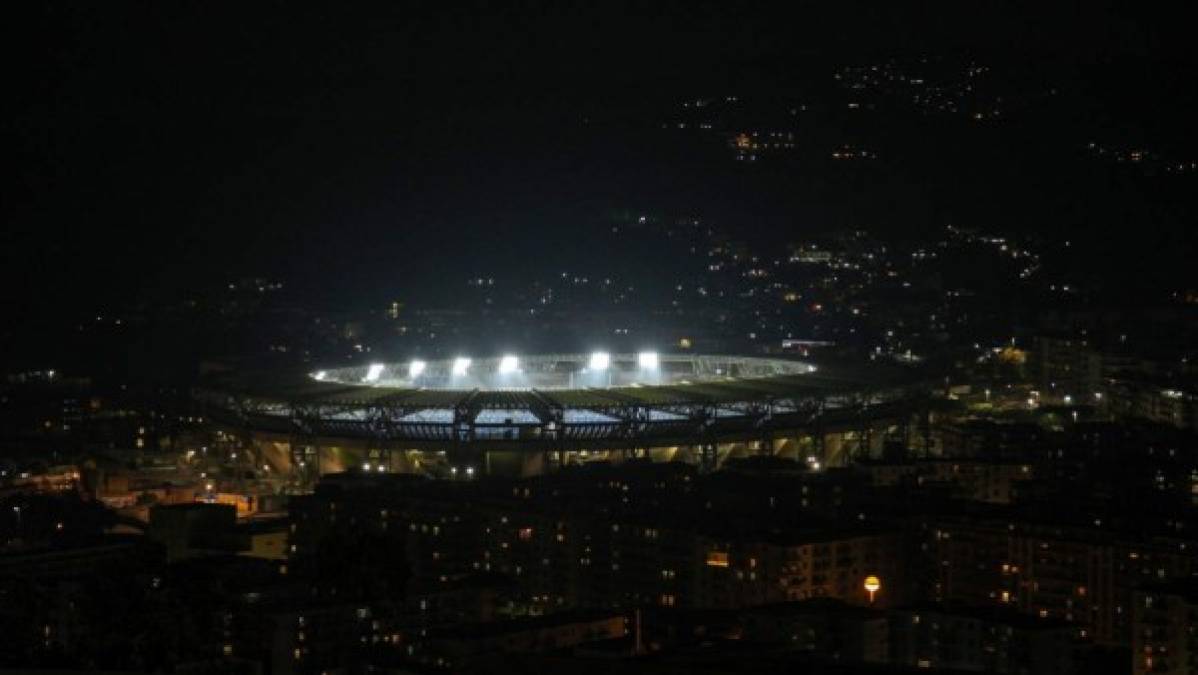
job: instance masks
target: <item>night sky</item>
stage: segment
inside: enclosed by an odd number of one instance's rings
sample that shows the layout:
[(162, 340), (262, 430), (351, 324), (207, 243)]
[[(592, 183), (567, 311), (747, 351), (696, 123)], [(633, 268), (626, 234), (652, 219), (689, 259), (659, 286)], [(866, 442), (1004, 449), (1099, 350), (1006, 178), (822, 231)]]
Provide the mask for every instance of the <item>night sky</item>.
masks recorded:
[[(1042, 59), (1079, 75), (1077, 89), (1115, 117), (1105, 123), (1178, 139), (1193, 106), (1191, 59), (1180, 18), (1085, 2), (1045, 11), (1039, 3), (943, 3), (879, 10), (864, 4), (803, 3), (790, 13), (739, 3), (540, 3), (505, 9), (486, 3), (392, 3), (387, 9), (277, 2), (220, 5), (161, 3), (42, 3), (8, 24), (8, 99), (2, 128), (12, 169), (4, 200), (3, 281), (14, 317), (161, 300), (251, 275), (279, 278), (325, 302), (372, 302), (391, 297), (437, 297), (473, 271), (517, 275), (595, 262), (589, 235), (613, 208), (693, 208), (750, 238), (777, 239), (841, 224), (842, 207), (820, 201), (818, 190), (706, 170), (645, 140), (657, 114), (685, 95), (824, 82), (834, 65), (896, 53), (962, 50), (1025, 64)], [(967, 214), (935, 203), (943, 188), (893, 184), (900, 208), (883, 230), (925, 229)], [(1056, 185), (1027, 190), (1035, 208), (1009, 211), (1024, 226), (1085, 228), (1084, 195), (1062, 198)], [(1013, 185), (974, 184), (1000, 214), (1021, 198), (1018, 166), (1005, 170)], [(1165, 205), (1160, 243), (1177, 240), (1194, 207), (1185, 203)], [(863, 189), (851, 212), (861, 221), (894, 205)], [(654, 259), (633, 243), (610, 252), (633, 264)], [(1111, 80), (1084, 79), (1107, 65)], [(1174, 110), (1167, 117), (1154, 112), (1163, 101)]]

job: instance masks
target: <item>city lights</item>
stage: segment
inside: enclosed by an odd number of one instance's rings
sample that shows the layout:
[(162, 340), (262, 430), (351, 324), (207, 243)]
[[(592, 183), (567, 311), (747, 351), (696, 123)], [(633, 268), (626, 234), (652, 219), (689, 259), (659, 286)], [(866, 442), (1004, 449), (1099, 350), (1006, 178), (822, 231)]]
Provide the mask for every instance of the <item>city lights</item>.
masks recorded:
[(642, 352), (638, 354), (637, 361), (638, 365), (641, 369), (656, 370), (659, 366), (659, 355), (655, 352)]
[(595, 352), (591, 354), (589, 361), (589, 370), (598, 371), (606, 370), (610, 365), (611, 360), (609, 352)]
[[(82, 3), (63, 3), (19, 30), (29, 77), (17, 83), (18, 189), (7, 248), (0, 417), (0, 675), (64, 662), (120, 671), (182, 663), (210, 670), (469, 672), (516, 670), (818, 671), (892, 673), (928, 671), (1198, 673), (1198, 237), (1198, 147), (1188, 139), (1196, 102), (1178, 92), (1193, 75), (1181, 7), (1056, 9), (1023, 3), (947, 12), (797, 3), (768, 12), (661, 7), (637, 14), (596, 2), (570, 12), (514, 12), (497, 2), (449, 17), (437, 6), (295, 14), (265, 38), (245, 28), (277, 18), (273, 9), (163, 7), (100, 20)], [(188, 86), (128, 87), (130, 81), (204, 83), (202, 99)], [(216, 61), (184, 47), (220, 44)]]

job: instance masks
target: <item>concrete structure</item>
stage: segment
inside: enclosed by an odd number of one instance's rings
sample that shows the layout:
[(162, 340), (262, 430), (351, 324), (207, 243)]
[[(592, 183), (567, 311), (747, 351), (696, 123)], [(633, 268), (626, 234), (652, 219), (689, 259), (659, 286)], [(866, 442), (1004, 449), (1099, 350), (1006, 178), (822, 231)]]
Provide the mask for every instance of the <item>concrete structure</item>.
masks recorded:
[(818, 369), (799, 361), (732, 356), (550, 354), (509, 360), (493, 359), (463, 365), (464, 359), (364, 366), (311, 373), (240, 375), (212, 381), (195, 393), (211, 419), (255, 448), (255, 462), (309, 485), (321, 474), (351, 470), (425, 473), (443, 478), (471, 474), (535, 475), (557, 467), (594, 460), (619, 461), (634, 458), (691, 462), (713, 470), (732, 457), (775, 455), (825, 466), (845, 465), (853, 455), (879, 455), (887, 438), (909, 443), (913, 431), (928, 436), (927, 388), (907, 369)]

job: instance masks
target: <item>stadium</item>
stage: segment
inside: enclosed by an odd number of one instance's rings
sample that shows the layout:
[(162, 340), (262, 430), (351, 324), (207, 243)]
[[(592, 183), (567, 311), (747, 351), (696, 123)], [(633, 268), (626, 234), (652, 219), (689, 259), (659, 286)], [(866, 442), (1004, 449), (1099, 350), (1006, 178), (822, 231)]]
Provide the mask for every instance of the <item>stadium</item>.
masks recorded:
[(732, 458), (767, 454), (797, 460), (814, 469), (845, 464), (853, 455), (879, 455), (888, 440), (909, 444), (911, 434), (927, 427), (927, 387), (904, 369), (831, 367), (781, 358), (654, 353), (546, 354), (377, 363), (308, 372), (226, 375), (210, 381), (196, 393), (211, 420), (259, 454), (255, 461), (306, 483), (324, 473), (344, 471), (413, 472), (442, 477), (466, 477), (482, 474), (533, 475), (571, 464), (644, 458), (656, 461), (686, 461), (712, 470)]

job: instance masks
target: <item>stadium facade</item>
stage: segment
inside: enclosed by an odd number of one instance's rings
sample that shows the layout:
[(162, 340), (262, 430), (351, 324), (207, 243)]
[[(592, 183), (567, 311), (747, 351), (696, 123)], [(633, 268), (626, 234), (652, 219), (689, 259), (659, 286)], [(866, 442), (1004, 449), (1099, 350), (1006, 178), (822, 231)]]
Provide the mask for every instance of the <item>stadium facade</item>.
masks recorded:
[(324, 473), (352, 470), (425, 473), (447, 477), (494, 473), (532, 475), (573, 463), (647, 458), (657, 461), (688, 461), (713, 469), (734, 456), (773, 455), (797, 460), (818, 468), (843, 464), (856, 454), (879, 455), (888, 439), (917, 447), (928, 422), (927, 387), (908, 371), (876, 368), (819, 367), (787, 359), (738, 356), (592, 353), (378, 363), (303, 373), (234, 374), (211, 380), (196, 392), (210, 419), (255, 449), (263, 463), (308, 483)]

